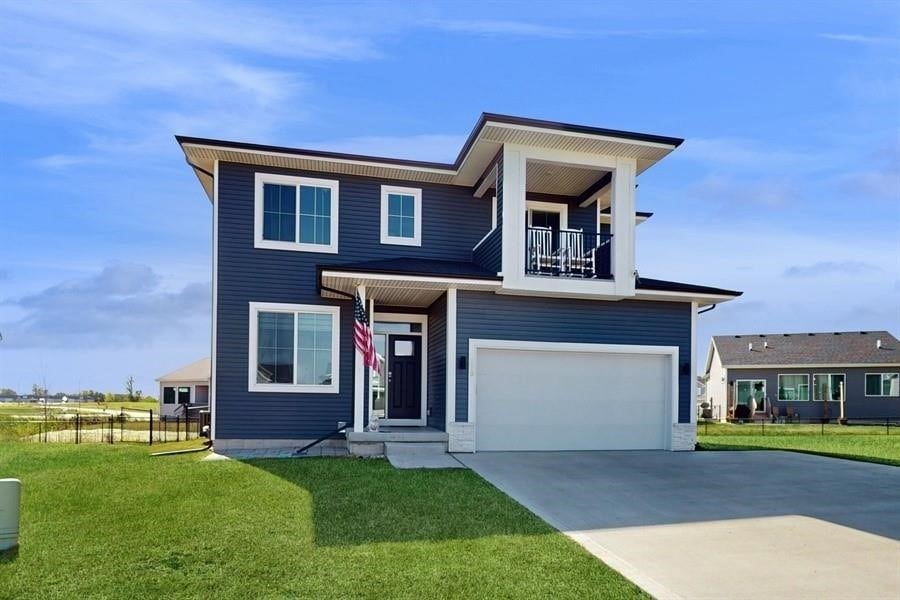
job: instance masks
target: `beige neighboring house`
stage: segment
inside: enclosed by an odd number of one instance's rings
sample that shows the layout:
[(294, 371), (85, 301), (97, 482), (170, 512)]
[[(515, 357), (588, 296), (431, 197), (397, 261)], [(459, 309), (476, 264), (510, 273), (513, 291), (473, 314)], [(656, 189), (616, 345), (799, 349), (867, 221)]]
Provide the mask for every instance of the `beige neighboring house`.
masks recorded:
[(181, 405), (198, 406), (205, 406), (209, 405), (210, 365), (210, 358), (207, 357), (181, 367), (167, 374), (157, 378), (160, 387), (159, 394), (159, 414), (165, 416), (182, 415), (184, 411), (178, 410)]

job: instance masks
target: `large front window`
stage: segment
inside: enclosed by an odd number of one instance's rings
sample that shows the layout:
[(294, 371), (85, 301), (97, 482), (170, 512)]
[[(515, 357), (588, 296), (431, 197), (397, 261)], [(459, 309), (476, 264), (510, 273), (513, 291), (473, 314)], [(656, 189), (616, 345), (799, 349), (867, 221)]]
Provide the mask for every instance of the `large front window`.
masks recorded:
[(337, 209), (338, 181), (260, 173), (256, 174), (256, 241), (255, 246), (259, 248), (324, 252), (337, 252)]
[(334, 393), (338, 392), (339, 318), (339, 308), (330, 306), (250, 303), (250, 375), (249, 390), (254, 391), (320, 392)]
[(784, 401), (805, 401), (809, 400), (809, 375), (805, 374), (778, 375), (778, 399)]
[(840, 401), (841, 389), (844, 384), (845, 378), (843, 374), (813, 374), (813, 384), (814, 392), (813, 399), (816, 401)]
[(900, 374), (896, 373), (867, 373), (865, 376), (865, 396), (900, 396)]

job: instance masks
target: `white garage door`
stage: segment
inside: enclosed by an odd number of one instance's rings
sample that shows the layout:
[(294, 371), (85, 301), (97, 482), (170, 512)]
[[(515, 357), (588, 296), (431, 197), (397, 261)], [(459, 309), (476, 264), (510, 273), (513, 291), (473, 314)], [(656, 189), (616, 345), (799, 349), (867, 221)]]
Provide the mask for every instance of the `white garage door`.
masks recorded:
[(475, 411), (476, 451), (507, 450), (568, 450), (661, 449), (667, 447), (667, 429), (671, 426), (671, 355), (517, 349), (478, 348), (475, 369)]

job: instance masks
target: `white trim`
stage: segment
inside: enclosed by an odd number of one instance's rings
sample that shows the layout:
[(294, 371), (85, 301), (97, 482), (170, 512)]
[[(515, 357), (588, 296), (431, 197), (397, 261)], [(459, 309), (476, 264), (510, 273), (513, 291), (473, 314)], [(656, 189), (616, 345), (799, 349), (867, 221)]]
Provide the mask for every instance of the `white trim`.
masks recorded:
[(446, 384), (445, 395), (445, 422), (447, 431), (449, 431), (451, 424), (456, 422), (456, 364), (457, 342), (457, 291), (454, 287), (447, 290), (447, 308), (445, 332), (446, 344), (446, 367), (445, 380)]
[[(365, 367), (361, 353), (357, 350), (353, 337), (355, 334), (355, 314), (354, 316), (354, 332), (351, 333), (351, 342), (350, 346), (354, 357), (354, 380), (353, 403), (353, 422), (352, 426), (354, 432), (362, 432), (365, 428), (365, 385)], [(356, 291), (364, 307), (366, 304), (366, 286), (358, 286)], [(355, 298), (353, 301), (355, 307)]]
[[(776, 402), (809, 402), (812, 398), (812, 391), (809, 373), (776, 373)], [(782, 376), (797, 376), (806, 377), (807, 394), (808, 396), (807, 400), (797, 399), (791, 400), (783, 399), (779, 396), (782, 388), (781, 381), (780, 382)]]
[(377, 280), (403, 282), (414, 282), (437, 283), (452, 285), (483, 285), (500, 287), (502, 281), (490, 279), (474, 279), (408, 275), (399, 275), (326, 270), (322, 272), (322, 277), (333, 277), (363, 280)]
[(698, 306), (698, 302), (691, 302), (691, 331), (690, 364), (690, 385), (689, 392), (691, 400), (690, 421), (696, 427), (697, 417), (696, 403), (697, 393), (697, 375), (696, 371), (697, 363), (697, 332)]
[(218, 231), (219, 197), (218, 191), (219, 177), (219, 160), (215, 159), (213, 169), (213, 204), (212, 261), (212, 308), (211, 312), (212, 320), (211, 325), (210, 384), (209, 400), (210, 412), (210, 440), (216, 440), (216, 423), (217, 419), (216, 402), (216, 375), (217, 355), (216, 351), (217, 339), (217, 303), (218, 281)]
[(259, 156), (288, 157), (319, 162), (345, 164), (382, 168), (400, 171), (415, 171), (454, 176), (459, 174), (457, 169), (446, 169), (373, 161), (305, 154), (301, 152), (281, 152), (273, 150), (257, 150), (245, 148), (238, 148), (213, 144), (185, 143), (183, 148), (194, 148), (206, 150), (215, 150), (233, 153), (240, 153)]
[[(257, 171), (255, 175), (254, 197), (254, 248), (308, 252), (333, 253), (338, 253), (339, 193), (339, 181), (335, 180), (283, 175)], [(263, 239), (264, 186), (266, 183), (292, 186), (296, 187), (295, 196), (295, 241), (291, 242)], [(327, 188), (331, 190), (330, 223), (330, 244), (325, 244), (304, 243), (299, 241), (300, 231), (300, 186)]]
[[(422, 240), (422, 192), (421, 188), (402, 187), (389, 185), (381, 185), (380, 226), (380, 240), (381, 244), (413, 246), (421, 246)], [(388, 199), (390, 194), (412, 196), (414, 200), (414, 234), (412, 238), (389, 235), (388, 220)]]
[[(305, 393), (320, 393), (335, 394), (339, 393), (340, 369), (340, 307), (327, 305), (293, 304), (250, 301), (249, 306), (248, 367), (248, 392)], [(293, 336), (294, 352), (294, 379), (298, 373), (297, 328), (299, 324), (296, 314), (303, 313), (329, 314), (332, 318), (332, 383), (328, 385), (269, 383), (257, 383), (258, 345), (258, 324), (257, 315), (260, 311), (290, 313), (295, 315)]]
[[(477, 361), (477, 353), (479, 349), (501, 349), (566, 352), (666, 355), (670, 357), (671, 377), (669, 384), (670, 424), (678, 424), (679, 394), (679, 350), (677, 346), (577, 343), (524, 341), (470, 338), (468, 346), (468, 422), (477, 428), (477, 387), (476, 383)], [(672, 450), (672, 427), (666, 433), (666, 447)]]
[(823, 372), (817, 373), (813, 372), (812, 375), (811, 401), (816, 402), (839, 402), (839, 400), (835, 400), (830, 398), (826, 399), (820, 399), (816, 398), (817, 392), (816, 394), (815, 379), (816, 375), (827, 375), (829, 378), (829, 390), (832, 376), (840, 375), (842, 378), (842, 382), (846, 393), (846, 388), (847, 382), (846, 373), (836, 372), (829, 372), (825, 373)]
[(763, 382), (763, 398), (764, 406), (762, 410), (755, 410), (753, 414), (765, 414), (768, 410), (770, 401), (767, 395), (767, 381), (764, 376), (763, 378), (736, 379), (734, 380), (733, 393), (733, 405), (735, 409), (738, 405), (738, 383), (743, 382)]
[(677, 145), (640, 140), (632, 138), (608, 136), (594, 133), (570, 131), (523, 124), (519, 124), (493, 121), (488, 120), (485, 124), (500, 128), (513, 129), (524, 131), (549, 133), (569, 137), (592, 139), (615, 143), (666, 149), (675, 149)]
[[(883, 387), (883, 376), (886, 375), (892, 375), (896, 376), (900, 379), (900, 372), (864, 372), (864, 397), (877, 398), (895, 398), (899, 395), (887, 395), (883, 394), (871, 395), (867, 393), (867, 385), (866, 378), (870, 375), (878, 375), (882, 376), (881, 382)], [(879, 389), (884, 389), (882, 387)]]
[(560, 229), (568, 229), (568, 205), (564, 203), (549, 202), (529, 200), (526, 200), (526, 227), (532, 227), (532, 211), (545, 212), (554, 212), (560, 214)]
[[(419, 419), (391, 419), (388, 414), (388, 386), (385, 382), (385, 418), (378, 421), (389, 426), (427, 426), (428, 356), (428, 315), (413, 313), (374, 313), (371, 318), (373, 330), (375, 322), (414, 323), (421, 324), (421, 332), (402, 333), (397, 335), (407, 335), (420, 336), (422, 341), (420, 346), (421, 358), (421, 402)], [(390, 349), (386, 345), (385, 366), (386, 370)], [(371, 399), (371, 376), (369, 382), (369, 396)]]

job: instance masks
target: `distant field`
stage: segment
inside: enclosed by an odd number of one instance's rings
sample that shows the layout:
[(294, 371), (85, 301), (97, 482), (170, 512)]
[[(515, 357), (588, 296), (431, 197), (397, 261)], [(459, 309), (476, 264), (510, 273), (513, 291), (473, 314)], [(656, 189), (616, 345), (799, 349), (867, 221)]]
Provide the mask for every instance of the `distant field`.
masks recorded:
[[(122, 410), (146, 412), (150, 410), (158, 412), (158, 402), (118, 402), (108, 403), (86, 402), (81, 403), (73, 402), (62, 404), (53, 404), (47, 405), (46, 409), (49, 415), (73, 414), (80, 411), (85, 412), (92, 412), (100, 410), (110, 410), (117, 411)], [(0, 404), (0, 417), (27, 416), (43, 416), (45, 411), (44, 405), (27, 402), (5, 402)]]

